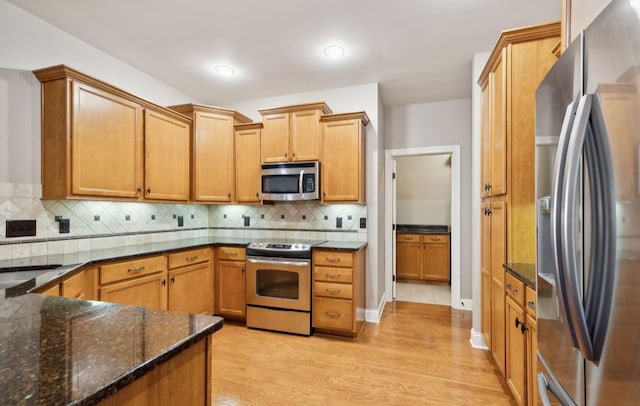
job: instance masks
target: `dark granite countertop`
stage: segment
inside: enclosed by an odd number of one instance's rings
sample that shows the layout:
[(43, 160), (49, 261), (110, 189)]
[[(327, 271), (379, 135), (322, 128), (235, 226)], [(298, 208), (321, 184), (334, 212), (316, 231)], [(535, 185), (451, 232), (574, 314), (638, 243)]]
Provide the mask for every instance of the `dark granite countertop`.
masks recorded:
[(108, 396), (193, 344), (222, 328), (223, 320), (218, 317), (149, 309), (145, 308), (32, 294), (0, 300), (0, 388), (0, 404), (91, 405)]
[(536, 267), (534, 264), (524, 263), (507, 263), (503, 265), (505, 269), (527, 285), (535, 289), (536, 285)]
[(362, 248), (367, 247), (367, 242), (349, 241), (327, 241), (318, 245), (314, 246), (314, 248), (332, 249), (341, 250), (358, 250)]
[(450, 234), (450, 227), (447, 225), (427, 225), (405, 224), (396, 224), (396, 233), (403, 234)]

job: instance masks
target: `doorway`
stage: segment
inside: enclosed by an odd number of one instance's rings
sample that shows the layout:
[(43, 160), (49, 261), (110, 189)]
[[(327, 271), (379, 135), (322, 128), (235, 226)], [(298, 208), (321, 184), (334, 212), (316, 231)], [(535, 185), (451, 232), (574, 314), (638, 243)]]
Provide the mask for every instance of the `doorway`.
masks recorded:
[[(408, 295), (413, 297), (413, 301), (421, 301), (420, 296), (422, 290), (425, 296), (431, 296), (434, 303), (445, 304), (445, 299), (454, 308), (462, 308), (460, 301), (460, 163), (460, 145), (449, 146), (387, 150), (385, 155), (385, 242), (385, 300), (390, 301), (396, 298), (405, 300)], [(440, 213), (440, 217), (427, 216), (417, 219), (409, 217), (408, 221), (415, 222), (446, 222), (448, 215), (450, 235), (450, 267), (451, 271), (450, 284), (444, 288), (442, 282), (436, 287), (425, 287), (426, 283), (396, 284), (396, 233), (393, 228), (393, 224), (400, 224), (400, 220), (407, 219), (406, 213), (411, 205), (426, 205), (432, 208), (435, 215), (438, 210), (442, 211), (442, 205), (438, 206), (437, 202), (398, 202), (397, 195), (397, 183), (394, 179), (394, 174), (397, 170), (397, 162), (405, 157), (425, 157), (443, 155), (448, 157), (446, 165), (450, 167), (449, 190), (450, 197), (448, 213)], [(403, 212), (399, 220), (397, 214), (400, 208)], [(437, 293), (438, 299), (434, 299)]]

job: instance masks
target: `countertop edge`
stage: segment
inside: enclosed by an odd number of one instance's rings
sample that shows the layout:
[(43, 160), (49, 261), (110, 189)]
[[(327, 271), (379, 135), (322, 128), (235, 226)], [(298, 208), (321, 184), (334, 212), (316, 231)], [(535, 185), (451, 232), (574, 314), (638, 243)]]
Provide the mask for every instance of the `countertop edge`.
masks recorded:
[[(535, 266), (534, 264), (514, 263), (505, 263), (503, 265), (504, 269), (526, 285), (536, 290), (536, 281)], [(528, 274), (533, 271), (533, 275)]]

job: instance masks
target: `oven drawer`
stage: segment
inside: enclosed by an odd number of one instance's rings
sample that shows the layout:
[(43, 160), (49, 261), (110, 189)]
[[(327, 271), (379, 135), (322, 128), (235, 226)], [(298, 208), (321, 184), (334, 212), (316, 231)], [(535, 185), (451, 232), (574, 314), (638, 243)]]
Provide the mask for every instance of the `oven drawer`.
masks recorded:
[(172, 269), (179, 267), (205, 262), (209, 260), (211, 256), (209, 247), (200, 249), (189, 250), (171, 254), (169, 256), (169, 268)]
[(313, 327), (318, 328), (337, 329), (350, 331), (353, 327), (353, 303), (351, 300), (337, 299), (333, 299), (316, 297), (314, 300), (313, 319)]
[(353, 272), (352, 268), (345, 268), (325, 267), (316, 265), (314, 268), (314, 280), (317, 281), (333, 282), (346, 283), (352, 283), (353, 279)]
[(314, 295), (317, 296), (337, 298), (346, 299), (352, 299), (352, 293), (353, 288), (351, 284), (344, 284), (321, 282), (314, 282)]
[(353, 267), (353, 254), (350, 252), (344, 252), (329, 250), (315, 250), (313, 256), (313, 261), (315, 265), (320, 265), (344, 267)]

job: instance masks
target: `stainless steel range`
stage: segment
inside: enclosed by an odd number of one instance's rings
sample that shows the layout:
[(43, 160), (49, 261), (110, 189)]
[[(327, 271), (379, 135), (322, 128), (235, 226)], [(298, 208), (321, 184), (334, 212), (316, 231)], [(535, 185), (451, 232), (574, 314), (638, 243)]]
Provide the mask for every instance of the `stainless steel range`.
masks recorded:
[(274, 241), (272, 242), (252, 242), (247, 249), (246, 300), (247, 305), (246, 326), (250, 327), (306, 335), (311, 335), (311, 248), (324, 241), (307, 241), (303, 242), (287, 241)]

